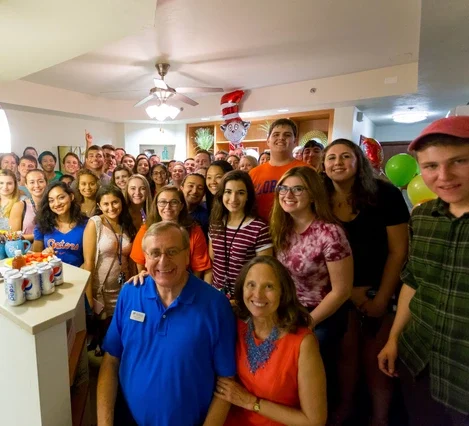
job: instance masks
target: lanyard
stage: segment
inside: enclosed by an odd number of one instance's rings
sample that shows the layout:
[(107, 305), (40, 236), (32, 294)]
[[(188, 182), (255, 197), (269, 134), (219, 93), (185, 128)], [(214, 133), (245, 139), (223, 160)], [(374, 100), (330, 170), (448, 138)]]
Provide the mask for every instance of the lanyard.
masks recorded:
[(37, 209), (34, 201), (31, 195), (30, 201), (33, 208), (34, 213), (37, 214)]
[(111, 229), (115, 237), (118, 244), (118, 258), (119, 266), (122, 266), (122, 253), (123, 247), (122, 249), (123, 237), (123, 229), (121, 224), (120, 236), (118, 237), (117, 233), (115, 233), (113, 228), (108, 219), (104, 216), (104, 218)]
[(141, 208), (140, 211), (142, 222), (142, 224), (145, 224), (146, 222), (146, 214), (143, 208)]
[(227, 240), (227, 227), (228, 217), (226, 220), (224, 230), (224, 241), (225, 273), (225, 291), (227, 292), (229, 291), (228, 286), (228, 279), (227, 275), (229, 262), (228, 260), (234, 240), (235, 239), (237, 234), (240, 229), (246, 218), (246, 216), (245, 215), (236, 230), (231, 240), (231, 242), (228, 249)]

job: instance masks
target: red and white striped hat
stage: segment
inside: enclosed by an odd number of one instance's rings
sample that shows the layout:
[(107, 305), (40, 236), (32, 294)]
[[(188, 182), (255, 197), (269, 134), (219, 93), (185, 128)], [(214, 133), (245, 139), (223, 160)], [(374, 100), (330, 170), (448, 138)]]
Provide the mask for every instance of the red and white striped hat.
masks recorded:
[(244, 95), (245, 92), (241, 90), (237, 90), (226, 94), (221, 97), (221, 107), (223, 118), (223, 120), (227, 123), (238, 120), (241, 120), (241, 117), (239, 115), (239, 104)]

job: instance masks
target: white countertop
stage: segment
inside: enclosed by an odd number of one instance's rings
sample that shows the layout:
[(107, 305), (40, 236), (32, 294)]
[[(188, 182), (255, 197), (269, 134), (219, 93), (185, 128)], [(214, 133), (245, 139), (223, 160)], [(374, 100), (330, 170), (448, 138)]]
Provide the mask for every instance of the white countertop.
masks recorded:
[[(18, 325), (29, 333), (34, 335), (55, 325), (64, 322), (75, 315), (74, 311), (84, 291), (90, 273), (82, 269), (63, 263), (64, 283), (58, 286), (53, 294), (44, 296), (34, 301), (27, 301), (23, 304), (19, 306), (11, 306), (7, 304), (4, 288), (4, 283), (0, 282), (0, 314)], [(4, 263), (0, 261), (0, 266)]]

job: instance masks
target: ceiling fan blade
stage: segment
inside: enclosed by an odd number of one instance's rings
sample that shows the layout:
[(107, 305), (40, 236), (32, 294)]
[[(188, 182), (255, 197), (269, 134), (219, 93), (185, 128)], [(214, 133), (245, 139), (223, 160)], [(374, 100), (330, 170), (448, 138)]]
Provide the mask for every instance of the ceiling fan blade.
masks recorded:
[(153, 99), (155, 95), (151, 94), (150, 95), (141, 100), (137, 103), (133, 106), (135, 107), (138, 107)]
[(224, 92), (223, 88), (203, 87), (179, 87), (175, 89), (177, 93), (202, 93), (207, 92), (205, 93), (214, 92)]
[(184, 95), (179, 93), (175, 93), (171, 98), (173, 100), (180, 101), (193, 106), (197, 106), (198, 104), (199, 103), (190, 98)]
[(167, 84), (162, 80), (160, 79), (154, 78), (154, 81), (155, 87), (160, 89), (167, 90), (168, 88)]
[(135, 89), (131, 90), (128, 90), (114, 91), (100, 92), (100, 94), (105, 94), (120, 93), (137, 92), (147, 91), (149, 89)]

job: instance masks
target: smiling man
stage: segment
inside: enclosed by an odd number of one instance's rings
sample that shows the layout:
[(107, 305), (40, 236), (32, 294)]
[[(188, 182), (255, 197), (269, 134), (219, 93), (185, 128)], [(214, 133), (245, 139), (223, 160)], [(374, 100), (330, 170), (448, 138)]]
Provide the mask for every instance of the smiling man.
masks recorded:
[(108, 175), (104, 173), (104, 168), (105, 164), (104, 153), (102, 147), (96, 145), (92, 145), (86, 150), (85, 159), (85, 163), (86, 167), (95, 173), (99, 178), (102, 185), (106, 185), (110, 183), (111, 179)]
[(271, 124), (268, 134), (267, 143), (270, 150), (270, 161), (260, 165), (252, 169), (249, 173), (255, 186), (259, 217), (268, 222), (270, 213), (274, 203), (275, 195), (275, 189), (278, 181), (285, 172), (294, 167), (307, 165), (301, 161), (294, 159), (292, 152), (296, 144), (297, 132), (297, 128), (294, 122), (289, 119), (282, 118), (275, 121)]
[(97, 398), (99, 426), (109, 426), (114, 424), (114, 407), (119, 382), (124, 397), (137, 424), (165, 426), (182, 425), (223, 425), (230, 405), (214, 395), (216, 378), (234, 376), (236, 372), (235, 357), (235, 344), (236, 334), (235, 319), (228, 300), (223, 294), (187, 272), (189, 261), (189, 234), (173, 222), (159, 222), (151, 226), (144, 236), (142, 246), (145, 256), (148, 275), (141, 286), (125, 285), (119, 296), (115, 312), (103, 346), (106, 352), (100, 370)]
[[(438, 120), (424, 129), (420, 136), (409, 145), (409, 151), (415, 152), (425, 184), (439, 197), (435, 200), (426, 202), (414, 209), (409, 225), (410, 235), (408, 261), (401, 275), (403, 285), (400, 295), (395, 320), (387, 343), (378, 356), (380, 369), (387, 375), (400, 377), (411, 425), (469, 425), (469, 419), (469, 195), (469, 117), (460, 116)], [(396, 364), (398, 356), (401, 364)]]

